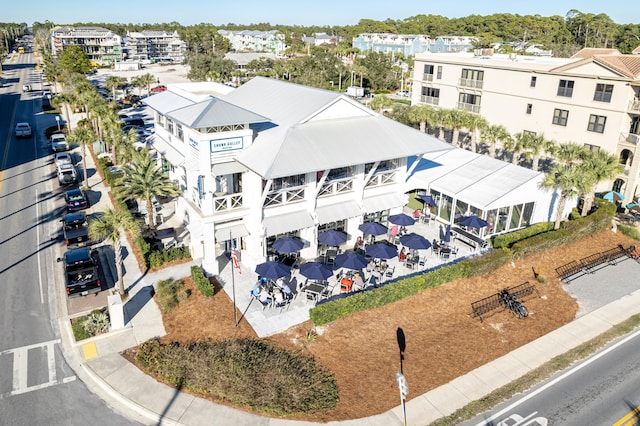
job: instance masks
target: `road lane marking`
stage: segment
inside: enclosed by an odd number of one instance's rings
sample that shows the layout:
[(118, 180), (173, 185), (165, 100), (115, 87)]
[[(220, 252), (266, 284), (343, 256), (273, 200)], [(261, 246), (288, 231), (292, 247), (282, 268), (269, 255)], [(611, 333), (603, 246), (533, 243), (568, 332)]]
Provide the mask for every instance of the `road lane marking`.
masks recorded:
[(640, 416), (640, 406), (636, 407), (623, 417), (611, 426), (630, 426), (634, 425), (639, 418)]
[[(45, 304), (44, 295), (44, 289), (42, 277), (41, 257), (39, 254), (35, 257), (37, 258), (38, 278), (39, 287), (41, 304)], [(35, 198), (36, 218), (40, 218), (39, 206), (39, 202), (38, 200), (39, 194), (38, 190), (35, 190)], [(41, 226), (37, 222), (36, 227), (36, 247), (40, 248), (40, 238)]]
[(475, 426), (484, 426), (493, 424), (494, 421), (505, 414), (511, 412), (516, 407), (543, 392), (563, 380), (569, 377), (575, 373), (616, 349), (639, 335), (640, 335), (640, 329), (615, 344), (607, 348), (601, 352), (586, 360), (586, 361), (547, 383), (536, 390), (498, 412), (488, 418), (483, 420)]

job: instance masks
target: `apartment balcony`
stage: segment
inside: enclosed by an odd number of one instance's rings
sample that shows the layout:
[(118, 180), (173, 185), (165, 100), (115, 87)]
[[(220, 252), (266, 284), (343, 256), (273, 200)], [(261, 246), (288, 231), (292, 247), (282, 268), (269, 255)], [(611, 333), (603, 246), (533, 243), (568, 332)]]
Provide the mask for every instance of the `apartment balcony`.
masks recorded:
[(460, 78), (458, 81), (458, 86), (461, 87), (477, 89), (482, 89), (483, 87), (483, 80), (479, 80), (467, 79)]
[(319, 192), (317, 197), (329, 196), (351, 191), (353, 190), (353, 179), (346, 179), (344, 180), (336, 180), (324, 183)]
[(305, 187), (301, 187), (292, 189), (275, 192), (270, 192), (267, 196), (264, 203), (264, 207), (267, 207), (286, 204), (305, 200), (304, 199), (304, 193)]
[(634, 145), (638, 145), (638, 143), (640, 140), (640, 135), (629, 133), (620, 133), (619, 143), (625, 143)]
[(435, 97), (427, 96), (422, 95), (420, 98), (420, 102), (425, 104), (432, 105), (439, 105), (439, 97)]
[(629, 104), (628, 110), (633, 112), (637, 112), (640, 113), (640, 99), (636, 98), (632, 100), (631, 100)]
[(422, 79), (424, 81), (429, 82), (433, 81), (433, 74), (430, 74), (424, 73)]
[(470, 104), (469, 103), (457, 102), (456, 107), (457, 109), (466, 111), (478, 114), (480, 113), (480, 105)]

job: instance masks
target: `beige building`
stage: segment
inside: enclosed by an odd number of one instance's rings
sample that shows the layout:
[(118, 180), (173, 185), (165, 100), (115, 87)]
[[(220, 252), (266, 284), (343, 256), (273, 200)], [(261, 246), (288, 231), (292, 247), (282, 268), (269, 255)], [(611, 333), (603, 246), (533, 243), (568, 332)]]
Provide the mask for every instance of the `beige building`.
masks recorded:
[(640, 159), (633, 161), (640, 151), (638, 147), (640, 139), (640, 55), (624, 55), (613, 49), (584, 49), (571, 58), (554, 58), (492, 54), (490, 50), (473, 53), (424, 53), (416, 56), (413, 83), (412, 104), (426, 104), (440, 108), (465, 110), (482, 115), (491, 124), (502, 124), (512, 134), (524, 131), (530, 131), (561, 143), (573, 141), (595, 149), (604, 149), (616, 155), (625, 166), (623, 172), (612, 182), (602, 183), (598, 190), (612, 189), (624, 193), (626, 202), (631, 202), (637, 192)]

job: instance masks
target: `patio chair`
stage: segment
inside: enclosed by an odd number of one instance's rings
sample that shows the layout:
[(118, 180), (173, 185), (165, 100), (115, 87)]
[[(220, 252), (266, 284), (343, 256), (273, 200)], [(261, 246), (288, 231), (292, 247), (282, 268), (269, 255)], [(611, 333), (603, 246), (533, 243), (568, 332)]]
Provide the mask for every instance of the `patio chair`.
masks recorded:
[(328, 265), (334, 265), (335, 259), (338, 253), (337, 254), (337, 250), (330, 249), (332, 250), (327, 250), (325, 254), (325, 260)]
[(343, 278), (340, 282), (340, 289), (341, 293), (349, 293), (352, 291), (353, 281), (353, 280), (345, 278)]
[(426, 257), (420, 257), (418, 261), (418, 266), (422, 268), (424, 268), (426, 264)]
[(322, 299), (326, 299), (332, 296), (336, 283), (332, 283), (334, 284), (328, 284), (325, 288), (320, 295), (321, 300)]
[(394, 266), (390, 266), (386, 268), (385, 275), (385, 276), (390, 278), (394, 276), (393, 275), (395, 270), (395, 264)]

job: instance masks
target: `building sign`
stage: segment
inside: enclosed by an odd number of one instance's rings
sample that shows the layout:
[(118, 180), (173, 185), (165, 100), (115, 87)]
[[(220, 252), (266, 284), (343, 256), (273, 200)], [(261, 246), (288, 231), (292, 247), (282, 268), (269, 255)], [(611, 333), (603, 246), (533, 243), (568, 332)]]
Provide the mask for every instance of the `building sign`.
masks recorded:
[(213, 140), (210, 141), (210, 151), (211, 153), (231, 151), (235, 150), (239, 150), (243, 149), (243, 137), (235, 137), (232, 138)]
[(190, 147), (197, 151), (198, 149), (198, 141), (195, 140), (191, 138), (189, 138), (189, 143)]

